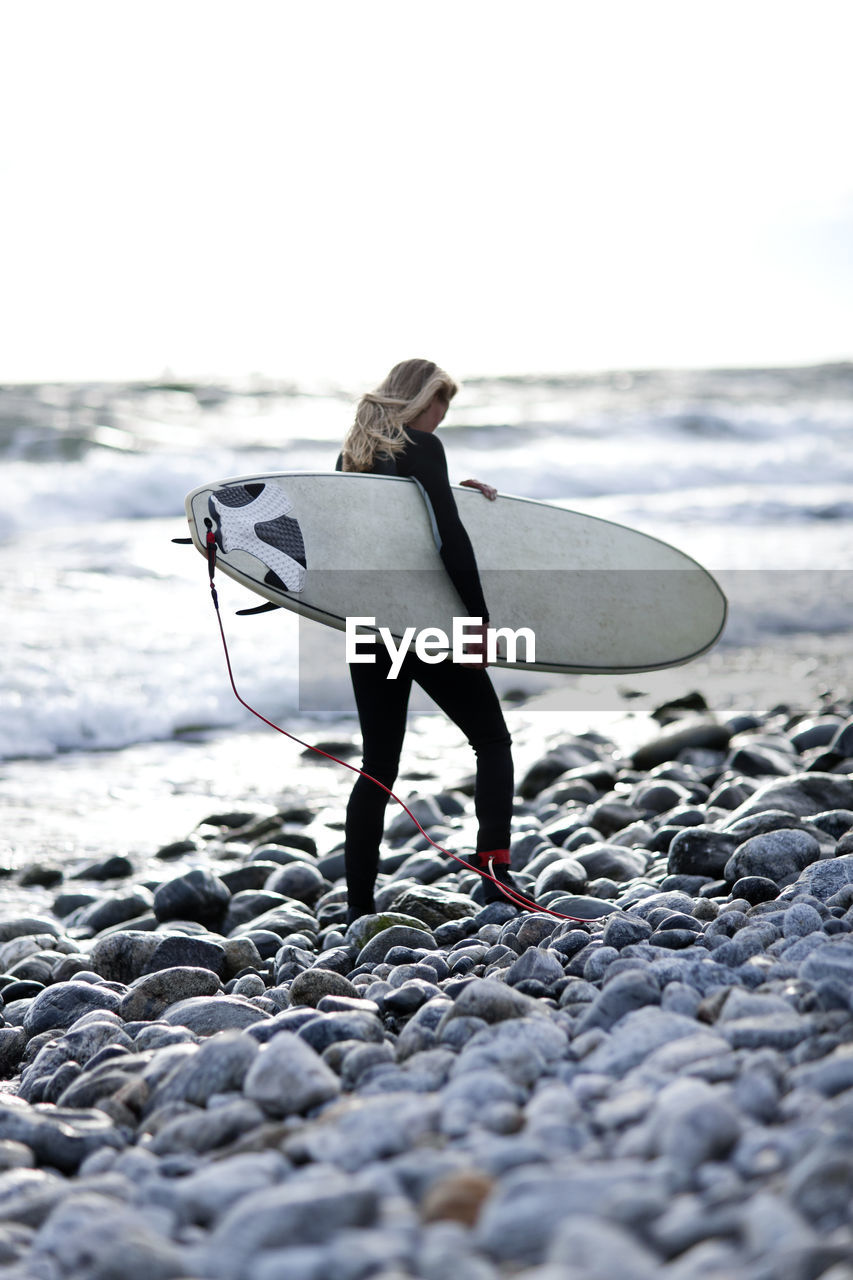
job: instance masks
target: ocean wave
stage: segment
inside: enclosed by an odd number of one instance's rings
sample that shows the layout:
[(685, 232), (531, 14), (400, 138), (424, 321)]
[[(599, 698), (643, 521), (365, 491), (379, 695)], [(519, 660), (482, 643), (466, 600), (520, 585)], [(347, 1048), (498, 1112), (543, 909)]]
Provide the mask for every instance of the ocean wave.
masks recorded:
[[(50, 461), (36, 467), (20, 461), (6, 463), (0, 477), (0, 542), (46, 529), (100, 522), (155, 519), (171, 516), (184, 525), (184, 498), (189, 491), (207, 481), (235, 475), (283, 470), (281, 452), (208, 449), (187, 453), (132, 455), (100, 452), (72, 461)], [(294, 454), (294, 470), (311, 469), (314, 455)], [(328, 453), (322, 459), (329, 468)]]
[[(853, 520), (853, 455), (845, 461), (826, 455), (808, 458), (799, 453), (718, 459), (692, 452), (677, 453), (635, 442), (605, 453), (597, 447), (567, 448), (564, 441), (556, 440), (538, 450), (473, 450), (451, 446), (449, 453), (452, 480), (475, 477), (493, 483), (501, 492), (600, 513), (619, 522), (716, 523), (752, 527), (783, 522), (837, 524)], [(131, 455), (101, 452), (76, 460), (35, 465), (9, 461), (0, 474), (0, 543), (48, 529), (75, 529), (82, 524), (174, 517), (177, 537), (185, 531), (184, 500), (187, 493), (201, 484), (230, 477), (286, 470), (332, 470), (332, 450), (305, 445), (285, 450), (210, 449), (189, 453)]]
[(818, 484), (803, 476), (801, 483), (757, 486), (753, 484), (740, 484), (669, 489), (658, 492), (620, 493), (615, 501), (609, 496), (603, 496), (598, 504), (602, 511), (606, 508), (613, 511), (613, 518), (629, 522), (650, 520), (693, 524), (697, 523), (747, 527), (767, 525), (845, 522), (853, 521), (853, 502), (849, 484)]

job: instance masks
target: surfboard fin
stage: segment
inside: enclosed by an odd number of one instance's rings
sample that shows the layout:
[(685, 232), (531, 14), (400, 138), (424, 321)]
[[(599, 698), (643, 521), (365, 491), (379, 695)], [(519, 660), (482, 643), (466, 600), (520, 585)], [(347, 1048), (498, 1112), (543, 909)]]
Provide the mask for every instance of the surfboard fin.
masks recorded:
[(270, 600), (258, 606), (241, 609), (236, 611), (237, 616), (247, 616), (259, 614), (281, 608), (281, 607)]

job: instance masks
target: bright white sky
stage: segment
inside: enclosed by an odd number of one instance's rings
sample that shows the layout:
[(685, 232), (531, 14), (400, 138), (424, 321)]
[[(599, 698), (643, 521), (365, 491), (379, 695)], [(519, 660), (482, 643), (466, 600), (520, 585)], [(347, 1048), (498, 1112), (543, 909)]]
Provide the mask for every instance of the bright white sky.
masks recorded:
[(460, 375), (674, 365), (797, 363), (853, 357), (852, 6), (846, 0), (181, 0), (28, 0), (0, 10), (0, 380), (245, 374), (370, 385), (401, 357), (426, 354)]

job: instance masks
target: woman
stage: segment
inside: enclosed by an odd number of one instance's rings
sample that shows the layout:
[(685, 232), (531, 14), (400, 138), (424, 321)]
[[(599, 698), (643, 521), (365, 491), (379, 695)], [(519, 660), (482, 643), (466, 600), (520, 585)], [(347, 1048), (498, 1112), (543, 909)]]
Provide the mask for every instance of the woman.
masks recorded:
[[(412, 681), (416, 682), (461, 729), (476, 753), (475, 810), (479, 826), (474, 864), (515, 890), (508, 868), (513, 786), (511, 742), (496, 693), (485, 670), (485, 634), (489, 618), (471, 542), (460, 520), (449, 482), (444, 449), (435, 434), (458, 387), (436, 364), (418, 358), (396, 365), (382, 384), (360, 400), (354, 423), (347, 435), (336, 469), (408, 477), (417, 482), (431, 507), (440, 555), (468, 616), (482, 620), (479, 636), (468, 648), (475, 663), (456, 664), (448, 658), (428, 665), (409, 650), (396, 679), (387, 679), (392, 660), (384, 646), (376, 646), (376, 663), (351, 663), (350, 669), (363, 739), (363, 770), (391, 789), (397, 776)], [(373, 782), (359, 776), (353, 788), (346, 812), (345, 855), (349, 921), (376, 911), (373, 896), (388, 796)], [(489, 486), (472, 480), (462, 482), (493, 501), (497, 492)], [(487, 902), (504, 897), (497, 885), (484, 879)]]

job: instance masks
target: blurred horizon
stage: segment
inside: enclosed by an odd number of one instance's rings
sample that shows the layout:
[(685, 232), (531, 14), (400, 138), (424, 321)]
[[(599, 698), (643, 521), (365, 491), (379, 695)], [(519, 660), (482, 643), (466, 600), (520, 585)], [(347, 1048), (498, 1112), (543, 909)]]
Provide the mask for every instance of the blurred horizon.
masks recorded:
[[(304, 383), (260, 370), (237, 374), (180, 372), (167, 368), (152, 376), (131, 376), (19, 379), (0, 379), (0, 389), (6, 390), (60, 387), (93, 387), (124, 388), (137, 391), (201, 391), (219, 386), (230, 395), (252, 394), (344, 396), (357, 393), (352, 387), (338, 379), (307, 378)], [(784, 363), (737, 363), (703, 366), (693, 364), (637, 367), (624, 366), (559, 369), (534, 369), (505, 371), (479, 371), (457, 374), (461, 387), (492, 383), (544, 385), (549, 382), (566, 383), (615, 379), (617, 389), (628, 389), (630, 381), (620, 387), (619, 380), (672, 375), (714, 375), (803, 373), (853, 370), (853, 358), (843, 357)], [(454, 424), (451, 420), (444, 427), (451, 430)]]

